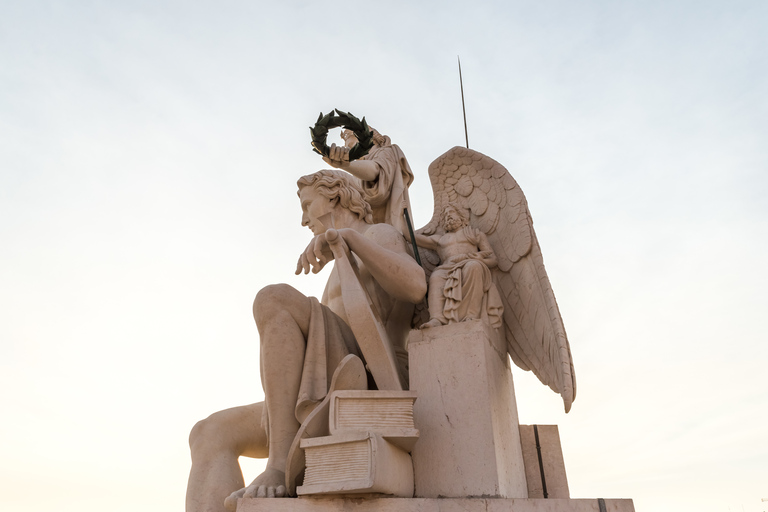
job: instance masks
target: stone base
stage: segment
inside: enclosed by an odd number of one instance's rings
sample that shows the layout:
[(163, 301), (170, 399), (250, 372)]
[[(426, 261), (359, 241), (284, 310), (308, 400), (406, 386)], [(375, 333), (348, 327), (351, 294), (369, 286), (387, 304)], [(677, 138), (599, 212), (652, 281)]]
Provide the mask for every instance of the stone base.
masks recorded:
[(553, 499), (453, 498), (441, 499), (419, 498), (326, 498), (266, 499), (251, 498), (239, 500), (237, 512), (635, 512), (632, 499)]
[(499, 334), (482, 321), (469, 321), (411, 332), (409, 339), (410, 388), (418, 395), (413, 411), (415, 424), (421, 435), (412, 452), (415, 478), (415, 496), (422, 498), (461, 498), (471, 496), (509, 498), (528, 498), (528, 494), (512, 377), (505, 345)]

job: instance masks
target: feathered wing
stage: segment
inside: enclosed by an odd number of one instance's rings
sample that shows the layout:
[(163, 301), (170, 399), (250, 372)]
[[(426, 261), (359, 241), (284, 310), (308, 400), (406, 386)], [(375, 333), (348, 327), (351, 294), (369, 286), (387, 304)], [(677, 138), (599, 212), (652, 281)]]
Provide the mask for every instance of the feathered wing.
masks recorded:
[(570, 349), (560, 313), (545, 268), (525, 196), (510, 173), (499, 163), (480, 153), (463, 147), (454, 147), (434, 161), (428, 169), (435, 199), (433, 216), (430, 222), (418, 231), (427, 235), (442, 231), (439, 225), (440, 212), (449, 201), (465, 209), (470, 213), (470, 224), (485, 233), (498, 258), (498, 268), (491, 270), (504, 304), (503, 327), (509, 353), (516, 365), (523, 369), (532, 371), (543, 383), (562, 396), (567, 413), (570, 409), (576, 393), (575, 376)]

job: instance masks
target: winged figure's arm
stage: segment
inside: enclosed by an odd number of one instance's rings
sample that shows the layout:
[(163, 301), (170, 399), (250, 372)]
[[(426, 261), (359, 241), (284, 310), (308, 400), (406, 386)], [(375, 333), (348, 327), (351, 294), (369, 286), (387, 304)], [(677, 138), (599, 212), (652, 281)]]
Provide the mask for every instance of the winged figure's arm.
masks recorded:
[(416, 233), (414, 236), (417, 244), (420, 248), (423, 248), (433, 250), (437, 250), (439, 245), (439, 235), (428, 236)]
[(485, 234), (478, 231), (479, 239), (478, 247), (479, 251), (476, 255), (472, 255), (473, 258), (482, 262), (491, 269), (496, 267), (498, 264), (498, 260)]

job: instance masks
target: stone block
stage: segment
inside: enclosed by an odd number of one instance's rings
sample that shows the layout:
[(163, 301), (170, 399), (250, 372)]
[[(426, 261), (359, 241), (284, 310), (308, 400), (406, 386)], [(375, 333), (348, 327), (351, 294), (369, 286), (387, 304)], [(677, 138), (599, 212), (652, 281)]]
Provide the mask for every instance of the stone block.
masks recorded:
[(305, 439), (301, 441), (301, 448), (305, 451), (306, 469), (303, 485), (299, 486), (296, 491), (298, 495), (323, 494), (388, 494), (401, 497), (412, 497), (414, 488), (413, 470), (411, 459), (407, 452), (386, 441), (381, 435), (371, 432), (356, 432), (352, 431), (325, 437)]
[(409, 339), (410, 390), (417, 392), (418, 399), (414, 405), (414, 421), (421, 435), (412, 452), (417, 497), (433, 498), (444, 497), (490, 497), (523, 498), (528, 497), (512, 377), (504, 343), (499, 334), (482, 321), (469, 321), (411, 332)]
[(570, 498), (559, 434), (557, 425), (520, 425), (520, 434), (527, 481), (529, 498)]

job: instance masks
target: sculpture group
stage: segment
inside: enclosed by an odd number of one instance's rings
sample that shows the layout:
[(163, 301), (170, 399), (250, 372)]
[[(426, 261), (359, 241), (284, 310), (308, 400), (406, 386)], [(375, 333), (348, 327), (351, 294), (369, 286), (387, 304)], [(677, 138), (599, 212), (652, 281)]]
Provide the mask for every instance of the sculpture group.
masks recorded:
[[(413, 329), (429, 330), (472, 320), (484, 322), (503, 340), (512, 359), (520, 368), (533, 371), (543, 383), (562, 395), (567, 413), (576, 394), (571, 352), (544, 266), (524, 195), (508, 171), (492, 159), (474, 151), (456, 146), (430, 164), (429, 174), (435, 196), (434, 218), (414, 234), (410, 233), (408, 188), (415, 177), (401, 149), (372, 128), (373, 146), (363, 158), (348, 159), (359, 138), (353, 131), (343, 130), (344, 146), (332, 145), (322, 159), (333, 168), (298, 178), (298, 195), (302, 212), (301, 223), (312, 231), (313, 237), (298, 259), (296, 273), (320, 272), (329, 262), (335, 262), (320, 302), (283, 283), (266, 287), (257, 293), (253, 311), (260, 338), (260, 371), (265, 401), (218, 412), (196, 424), (190, 436), (192, 463), (186, 502), (187, 512), (235, 510), (239, 497), (273, 498), (294, 496), (302, 478), (306, 440), (327, 434), (331, 392), (376, 390), (397, 393), (408, 389), (409, 377), (407, 339)], [(246, 487), (238, 463), (238, 456), (268, 458), (266, 470)]]

